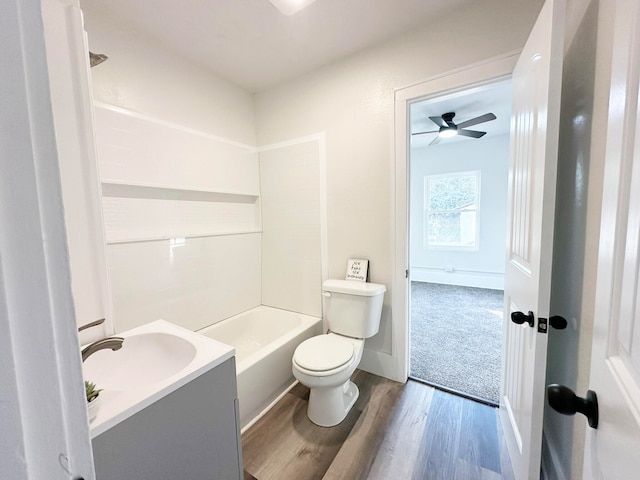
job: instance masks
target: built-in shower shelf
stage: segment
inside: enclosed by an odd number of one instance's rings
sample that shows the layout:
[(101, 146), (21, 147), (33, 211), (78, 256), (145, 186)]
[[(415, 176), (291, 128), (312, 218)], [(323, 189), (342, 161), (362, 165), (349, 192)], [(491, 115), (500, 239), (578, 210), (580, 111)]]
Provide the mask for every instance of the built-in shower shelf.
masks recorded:
[(111, 105), (96, 103), (94, 107), (96, 127), (96, 140), (102, 189), (102, 203), (107, 244), (201, 237), (218, 237), (260, 232), (262, 228), (258, 153), (255, 147), (242, 144), (201, 131)]
[(102, 196), (107, 197), (138, 198), (161, 200), (196, 201), (205, 202), (238, 203), (255, 203), (259, 197), (259, 193), (229, 192), (210, 190), (206, 190), (182, 186), (134, 183), (104, 179), (102, 181)]
[(172, 185), (156, 185), (102, 180), (102, 203), (107, 244), (158, 241), (163, 240), (250, 234), (261, 232), (261, 219), (260, 196), (254, 193), (227, 192), (203, 190)]

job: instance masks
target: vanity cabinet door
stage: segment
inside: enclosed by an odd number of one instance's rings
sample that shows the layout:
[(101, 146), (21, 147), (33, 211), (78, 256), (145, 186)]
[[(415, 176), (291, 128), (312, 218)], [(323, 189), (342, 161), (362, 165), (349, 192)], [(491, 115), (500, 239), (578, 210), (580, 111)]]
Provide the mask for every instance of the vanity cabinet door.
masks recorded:
[(149, 479), (154, 480), (196, 479), (201, 480), (229, 480), (242, 478), (242, 464), (236, 408), (237, 390), (236, 386), (235, 359), (231, 358), (222, 364), (197, 378), (92, 439), (97, 480)]

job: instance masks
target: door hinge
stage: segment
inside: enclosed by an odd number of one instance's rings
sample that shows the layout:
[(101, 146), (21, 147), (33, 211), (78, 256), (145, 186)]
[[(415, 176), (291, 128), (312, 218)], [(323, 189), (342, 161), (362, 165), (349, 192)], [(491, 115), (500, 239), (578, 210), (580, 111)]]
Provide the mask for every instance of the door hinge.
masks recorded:
[(409, 277), (409, 270), (407, 270), (409, 269), (405, 270), (405, 278), (408, 279)]

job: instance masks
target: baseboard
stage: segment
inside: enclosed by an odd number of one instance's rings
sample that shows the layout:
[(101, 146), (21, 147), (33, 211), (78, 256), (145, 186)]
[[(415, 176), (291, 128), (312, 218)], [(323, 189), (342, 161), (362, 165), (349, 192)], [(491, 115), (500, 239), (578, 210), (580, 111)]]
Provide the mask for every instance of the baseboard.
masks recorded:
[(488, 272), (478, 272), (458, 271), (448, 272), (439, 268), (411, 267), (410, 272), (410, 280), (413, 281), (442, 284), (491, 289), (504, 290), (504, 275)]
[(557, 449), (552, 445), (550, 443), (545, 432), (543, 430), (541, 467), (541, 478), (544, 480), (569, 480), (565, 472), (561, 461), (557, 454)]
[(406, 377), (401, 379), (398, 369), (398, 360), (390, 354), (365, 348), (360, 362), (358, 368), (367, 372), (395, 381), (403, 383), (407, 381)]

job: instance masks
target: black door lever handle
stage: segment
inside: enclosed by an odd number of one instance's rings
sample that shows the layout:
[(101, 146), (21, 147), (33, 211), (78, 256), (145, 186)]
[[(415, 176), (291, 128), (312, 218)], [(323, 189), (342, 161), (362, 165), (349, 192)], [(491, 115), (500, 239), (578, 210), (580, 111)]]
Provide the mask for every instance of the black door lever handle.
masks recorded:
[(549, 318), (549, 322), (552, 327), (559, 330), (565, 329), (567, 326), (567, 320), (563, 317), (558, 315), (554, 315)]
[(586, 416), (590, 427), (596, 429), (598, 425), (598, 406), (596, 393), (589, 389), (585, 398), (577, 397), (571, 389), (565, 386), (557, 384), (552, 384), (547, 386), (547, 393), (549, 404), (555, 411), (565, 415), (573, 415), (576, 413), (581, 413)]
[(516, 311), (511, 313), (511, 320), (515, 323), (520, 325), (526, 322), (531, 327), (533, 327), (535, 322), (535, 318), (533, 313), (534, 312), (530, 311), (526, 314), (520, 311)]

